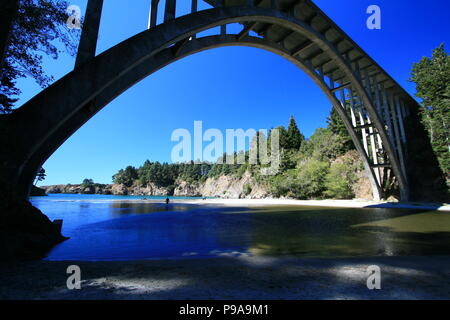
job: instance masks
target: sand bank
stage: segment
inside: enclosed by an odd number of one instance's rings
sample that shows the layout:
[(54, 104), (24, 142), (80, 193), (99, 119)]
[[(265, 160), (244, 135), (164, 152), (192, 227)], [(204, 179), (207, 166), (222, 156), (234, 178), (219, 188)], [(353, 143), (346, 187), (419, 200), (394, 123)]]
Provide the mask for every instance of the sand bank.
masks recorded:
[(199, 199), (191, 200), (188, 199), (184, 200), (173, 200), (173, 202), (181, 203), (200, 204), (207, 204), (231, 206), (242, 206), (255, 207), (259, 206), (276, 205), (309, 206), (322, 207), (366, 208), (388, 208), (411, 209), (437, 210), (440, 211), (450, 211), (450, 205), (446, 204), (428, 203), (420, 203), (382, 202), (363, 200), (303, 200), (281, 199), (226, 199), (217, 198), (213, 199), (207, 199), (203, 200)]
[[(345, 208), (380, 208), (403, 209), (431, 210), (442, 211), (450, 211), (450, 204), (436, 203), (406, 202), (397, 202), (377, 201), (361, 200), (357, 199), (349, 200), (305, 200), (283, 199), (235, 199), (213, 198), (198, 199), (182, 198), (173, 198), (170, 203), (191, 204), (200, 205), (204, 204), (209, 205), (218, 205), (240, 207), (238, 206), (247, 207), (274, 206), (305, 206), (322, 207)], [(45, 200), (62, 202), (66, 201), (71, 202), (122, 202), (145, 203), (165, 203), (163, 199), (157, 200), (143, 196), (142, 198), (126, 199), (56, 199), (54, 200), (50, 198)]]

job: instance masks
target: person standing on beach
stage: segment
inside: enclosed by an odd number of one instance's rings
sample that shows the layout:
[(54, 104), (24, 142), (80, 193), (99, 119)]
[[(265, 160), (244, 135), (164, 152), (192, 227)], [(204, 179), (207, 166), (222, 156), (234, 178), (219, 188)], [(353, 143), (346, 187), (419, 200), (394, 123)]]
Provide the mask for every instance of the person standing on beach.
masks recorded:
[(166, 197), (165, 201), (167, 205), (168, 203), (169, 205), (169, 201), (170, 201), (169, 197)]

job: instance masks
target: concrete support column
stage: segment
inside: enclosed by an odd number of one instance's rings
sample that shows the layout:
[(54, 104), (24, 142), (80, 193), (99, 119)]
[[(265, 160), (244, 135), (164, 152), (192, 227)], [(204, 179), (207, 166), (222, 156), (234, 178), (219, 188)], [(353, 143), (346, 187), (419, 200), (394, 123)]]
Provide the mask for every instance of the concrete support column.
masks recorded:
[(406, 145), (406, 136), (404, 126), (404, 116), (402, 108), (402, 104), (400, 99), (397, 95), (395, 101), (396, 105), (397, 115), (400, 129), (401, 137), (401, 139), (404, 145)]
[(8, 48), (9, 38), (13, 22), (17, 13), (19, 6), (19, 0), (3, 0), (0, 9), (0, 67), (0, 77), (1, 79), (3, 69), (3, 65), (7, 49)]
[(198, 8), (198, 1), (196, 0), (192, 0), (191, 8), (191, 12), (193, 13), (197, 12)]
[(403, 145), (401, 141), (401, 136), (399, 126), (399, 124), (396, 111), (396, 102), (398, 98), (398, 97), (392, 94), (390, 97), (390, 104), (391, 112), (393, 120), (395, 136), (396, 140), (397, 152), (402, 172), (406, 179), (407, 175), (405, 164), (405, 156), (403, 150)]
[(148, 27), (149, 29), (156, 26), (157, 20), (158, 8), (159, 0), (152, 0), (151, 3), (151, 7), (150, 11), (149, 22)]
[[(196, 13), (198, 10), (198, 0), (192, 0), (191, 5), (191, 13)], [(190, 38), (194, 39), (196, 38), (196, 34), (195, 34)]]
[(389, 138), (391, 142), (392, 146), (396, 147), (393, 129), (393, 127), (390, 114), (388, 100), (386, 90), (384, 86), (384, 84), (380, 84), (381, 88), (382, 98), (382, 107), (385, 118), (385, 122), (388, 128)]
[(164, 17), (164, 21), (172, 20), (175, 19), (176, 9), (176, 0), (166, 0), (165, 11)]
[(350, 104), (351, 118), (353, 127), (356, 127), (357, 125), (356, 117), (355, 106), (353, 93), (352, 89), (349, 89)]
[(85, 20), (84, 20), (82, 33), (78, 50), (78, 53), (75, 65), (75, 69), (80, 66), (89, 60), (95, 57), (99, 30), (103, 4), (103, 0), (89, 0), (86, 11)]

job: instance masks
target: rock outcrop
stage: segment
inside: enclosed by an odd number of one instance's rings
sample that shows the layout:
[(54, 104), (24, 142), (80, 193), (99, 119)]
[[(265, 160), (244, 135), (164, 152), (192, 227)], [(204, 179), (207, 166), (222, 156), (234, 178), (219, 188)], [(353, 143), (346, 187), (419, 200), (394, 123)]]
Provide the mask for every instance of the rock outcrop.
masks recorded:
[(181, 180), (176, 182), (174, 188), (159, 186), (152, 183), (142, 186), (135, 184), (129, 187), (122, 184), (96, 184), (91, 186), (85, 187), (81, 185), (60, 185), (46, 186), (40, 187), (48, 194), (54, 193), (75, 194), (101, 194), (124, 195), (157, 196), (162, 196), (171, 195), (185, 197), (211, 197), (234, 198), (266, 198), (269, 194), (265, 187), (257, 183), (250, 173), (247, 172), (240, 178), (225, 175), (214, 178), (208, 178), (203, 184), (195, 183), (191, 183)]
[(30, 196), (47, 196), (46, 190), (35, 186), (33, 185), (30, 192)]
[(158, 186), (154, 184), (149, 184), (146, 186), (133, 185), (129, 187), (122, 184), (95, 184), (90, 186), (74, 185), (69, 184), (65, 185), (61, 185), (43, 186), (41, 188), (48, 194), (94, 194), (127, 195), (141, 195), (143, 196), (148, 195), (161, 196), (165, 196), (172, 193), (172, 192), (169, 188), (165, 187)]
[(269, 194), (265, 187), (257, 183), (250, 173), (246, 172), (241, 178), (235, 178), (237, 177), (223, 175), (217, 178), (210, 178), (201, 186), (200, 193), (205, 197), (239, 198), (264, 198), (270, 195)]
[(0, 260), (31, 259), (36, 259), (43, 258), (53, 246), (67, 239), (67, 238), (61, 235), (59, 227), (54, 223), (38, 209), (32, 206), (30, 202), (26, 201), (11, 201), (6, 204), (0, 204), (0, 247), (1, 249)]
[(177, 181), (177, 186), (174, 191), (174, 196), (196, 196), (209, 197), (232, 198), (264, 198), (270, 195), (269, 194), (265, 187), (257, 183), (255, 179), (247, 171), (241, 178), (225, 175), (213, 178), (209, 178), (203, 183), (191, 183), (184, 181)]
[(200, 190), (201, 189), (199, 185), (197, 184), (191, 184), (185, 181), (179, 181), (176, 188), (174, 190), (174, 196), (187, 197), (193, 196), (194, 197), (198, 197), (203, 196), (203, 195)]

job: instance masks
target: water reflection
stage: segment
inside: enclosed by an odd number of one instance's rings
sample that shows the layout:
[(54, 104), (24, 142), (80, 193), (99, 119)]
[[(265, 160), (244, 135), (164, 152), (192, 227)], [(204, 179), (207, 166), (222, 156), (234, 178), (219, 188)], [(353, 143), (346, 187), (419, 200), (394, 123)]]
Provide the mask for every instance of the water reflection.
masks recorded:
[(167, 205), (161, 201), (136, 202), (124, 201), (54, 201), (56, 198), (46, 199), (40, 198), (32, 201), (52, 219), (64, 218), (63, 233), (72, 238), (54, 248), (49, 254), (48, 259), (55, 260), (120, 260), (162, 258), (201, 257), (230, 254), (248, 253), (258, 255), (292, 255), (314, 257), (336, 257), (390, 255), (425, 255), (450, 253), (450, 213), (423, 212), (407, 209), (344, 209), (280, 206), (267, 206), (259, 208), (234, 208), (217, 206), (185, 204), (173, 202)]
[(116, 210), (111, 210), (112, 215), (117, 216), (117, 215), (132, 214), (145, 214), (164, 211), (181, 212), (192, 210), (196, 205), (171, 203), (167, 204), (160, 202), (153, 201), (151, 202), (121, 202), (115, 201), (109, 204), (110, 208), (114, 209)]
[[(436, 213), (423, 213), (417, 220), (417, 211), (412, 210), (372, 209), (317, 209), (295, 210), (274, 207), (269, 210), (265, 208), (260, 211), (266, 213), (257, 219), (253, 231), (251, 252), (255, 254), (274, 255), (288, 254), (292, 255), (334, 257), (342, 256), (413, 255), (448, 254), (450, 251), (450, 213), (437, 213), (441, 219), (449, 222), (446, 224), (438, 223), (432, 229), (429, 222), (436, 218)], [(388, 226), (394, 219), (402, 219), (402, 223), (398, 225), (403, 227), (402, 232)], [(413, 228), (416, 232), (408, 232), (409, 228)], [(445, 228), (445, 232), (437, 231)], [(380, 228), (377, 224), (385, 225)], [(277, 214), (270, 214), (272, 210)]]

